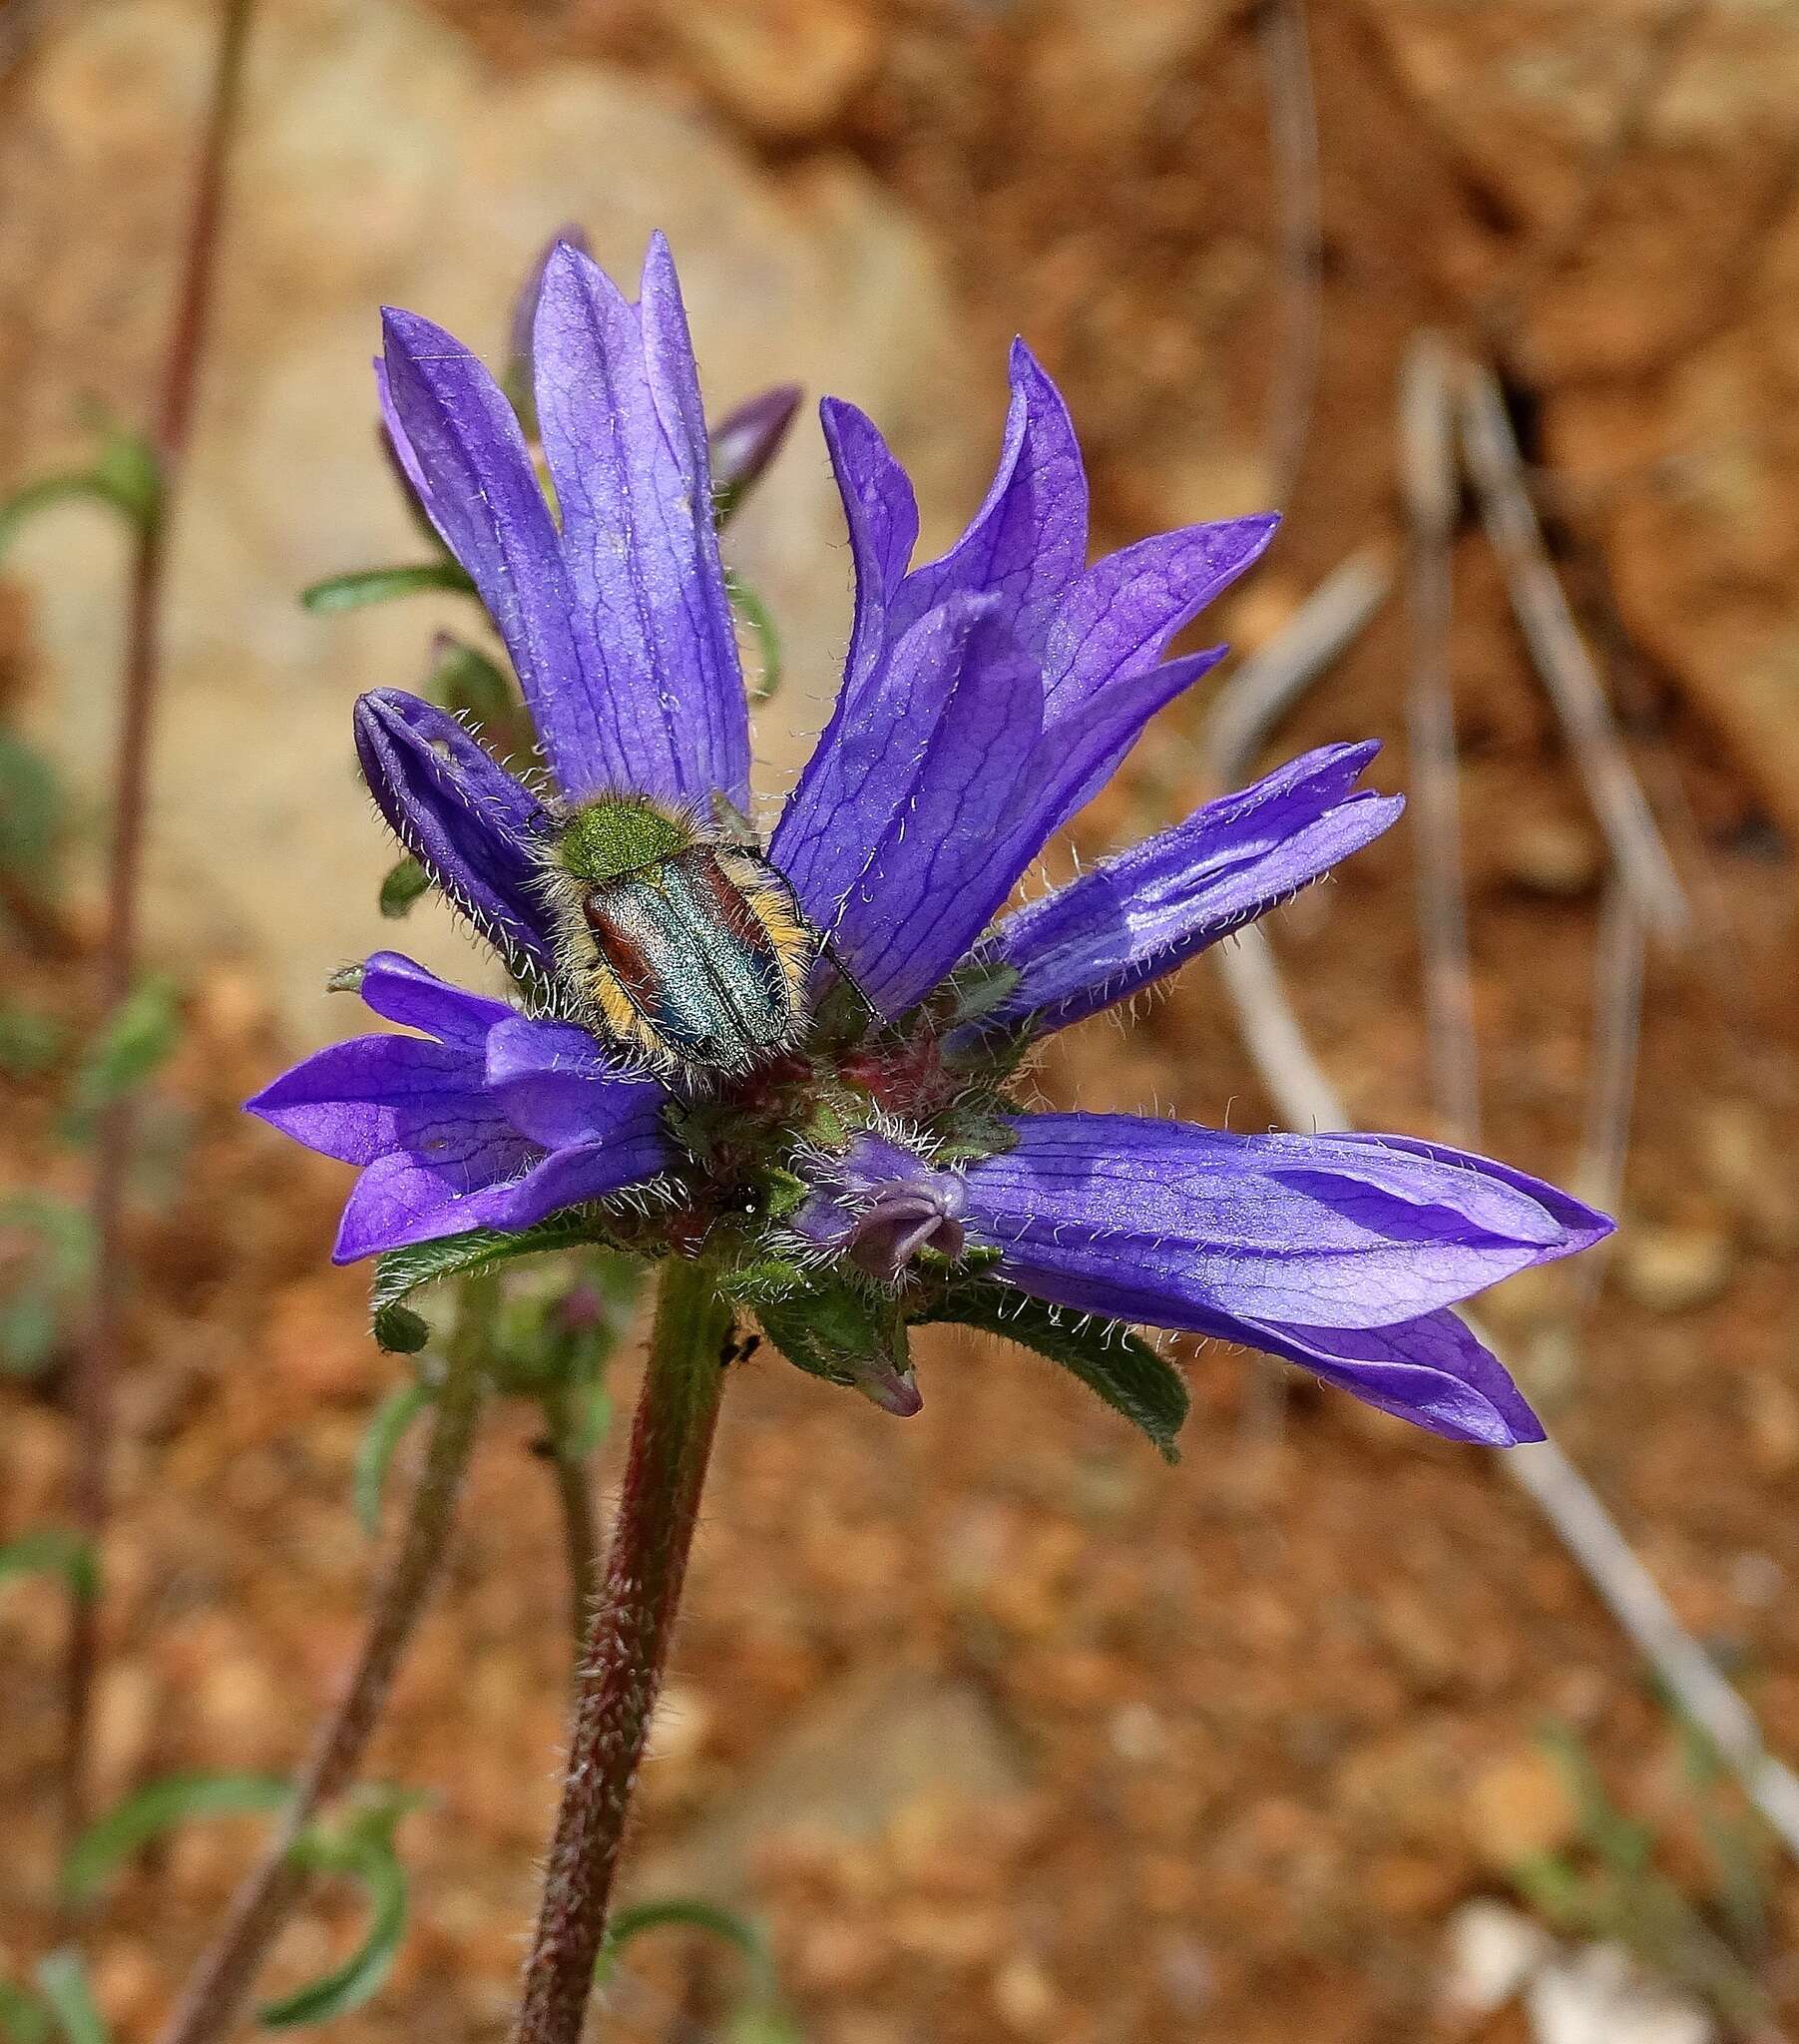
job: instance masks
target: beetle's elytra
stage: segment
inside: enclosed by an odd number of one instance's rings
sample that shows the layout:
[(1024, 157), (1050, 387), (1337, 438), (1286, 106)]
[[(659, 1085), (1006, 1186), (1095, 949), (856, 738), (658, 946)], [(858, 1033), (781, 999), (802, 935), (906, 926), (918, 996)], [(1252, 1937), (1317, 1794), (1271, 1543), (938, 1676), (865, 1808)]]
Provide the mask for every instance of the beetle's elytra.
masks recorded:
[(743, 1076), (795, 1046), (806, 1022), (806, 987), (821, 945), (787, 882), (758, 849), (708, 838), (685, 820), (638, 798), (603, 797), (571, 813), (556, 844), (553, 891), (562, 928), (563, 971), (599, 1029), (630, 1055), (664, 1076)]

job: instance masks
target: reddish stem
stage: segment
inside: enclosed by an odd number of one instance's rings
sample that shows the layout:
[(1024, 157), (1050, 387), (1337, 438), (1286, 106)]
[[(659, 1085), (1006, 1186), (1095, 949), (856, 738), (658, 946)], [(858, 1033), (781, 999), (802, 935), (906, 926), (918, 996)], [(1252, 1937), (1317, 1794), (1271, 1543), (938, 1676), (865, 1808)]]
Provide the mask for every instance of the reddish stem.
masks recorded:
[[(225, 0), (171, 331), (153, 428), (158, 477), (157, 499), (139, 524), (131, 573), (120, 723), (114, 771), (113, 832), (107, 883), (107, 917), (99, 989), (102, 1015), (111, 1015), (129, 993), (136, 971), (148, 770), (160, 679), (169, 520), (189, 437), (215, 277), (227, 155), (237, 116), (252, 0)], [(72, 1503), (77, 1524), (93, 1549), (104, 1535), (110, 1502), (115, 1366), (121, 1343), (125, 1289), (123, 1243), (125, 1184), (132, 1150), (133, 1116), (129, 1096), (109, 1103), (99, 1118), (91, 1211), (96, 1245), (96, 1276), (89, 1330), (72, 1372), (71, 1402), (77, 1440)], [(73, 1606), (66, 1669), (62, 1817), (65, 1841), (72, 1841), (87, 1820), (90, 1726), (100, 1647), (98, 1603), (86, 1598)]]
[(665, 1265), (653, 1336), (606, 1573), (580, 1672), (564, 1790), (513, 2044), (578, 2044), (602, 1944), (631, 1795), (667, 1660), (731, 1345), (731, 1317), (706, 1266), (672, 1257)]

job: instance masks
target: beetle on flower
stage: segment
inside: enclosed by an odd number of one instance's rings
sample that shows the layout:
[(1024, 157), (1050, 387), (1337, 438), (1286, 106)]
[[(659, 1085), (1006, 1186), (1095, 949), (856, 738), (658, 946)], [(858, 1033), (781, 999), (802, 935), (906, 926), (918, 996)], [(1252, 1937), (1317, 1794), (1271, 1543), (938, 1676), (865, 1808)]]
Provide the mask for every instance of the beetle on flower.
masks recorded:
[(405, 693), (380, 689), (358, 702), (355, 738), (370, 790), (404, 846), (514, 973), (511, 1000), (464, 991), (387, 952), (360, 971), (366, 1005), (407, 1030), (334, 1045), (273, 1082), (249, 1106), (302, 1143), (360, 1168), (334, 1251), (343, 1262), (478, 1230), (520, 1233), (576, 1209), (599, 1241), (704, 1261), (797, 1363), (912, 1410), (907, 1322), (951, 1317), (1021, 1333), (1130, 1408), (1125, 1327), (1185, 1329), (1269, 1352), (1445, 1436), (1505, 1445), (1542, 1436), (1523, 1397), (1450, 1307), (1496, 1280), (1598, 1241), (1610, 1224), (1552, 1186), (1464, 1152), (1394, 1137), (1234, 1135), (1130, 1114), (1026, 1113), (1007, 1090), (1034, 1043), (1144, 988), (1323, 873), (1393, 823), (1401, 800), (1358, 788), (1373, 743), (1316, 750), (1028, 906), (1000, 913), (1041, 848), (1107, 780), (1153, 715), (1212, 668), (1223, 649), (1166, 659), (1172, 637), (1262, 553), (1276, 521), (1252, 517), (1154, 536), (1088, 566), (1088, 492), (1067, 408), (1027, 348), (1015, 345), (1004, 442), (993, 486), (963, 536), (938, 560), (914, 566), (918, 514), (910, 484), (870, 419), (844, 401), (820, 407), (856, 567), (846, 674), (831, 719), (764, 846), (751, 828), (749, 716), (719, 544), (696, 371), (673, 263), (659, 237), (634, 305), (581, 249), (559, 245), (541, 272), (531, 344), (535, 420), (556, 512), (514, 410), (475, 355), (418, 315), (387, 313), (379, 395), (393, 449), (423, 508), (478, 590), (513, 660), (553, 787), (516, 778), (456, 719)]

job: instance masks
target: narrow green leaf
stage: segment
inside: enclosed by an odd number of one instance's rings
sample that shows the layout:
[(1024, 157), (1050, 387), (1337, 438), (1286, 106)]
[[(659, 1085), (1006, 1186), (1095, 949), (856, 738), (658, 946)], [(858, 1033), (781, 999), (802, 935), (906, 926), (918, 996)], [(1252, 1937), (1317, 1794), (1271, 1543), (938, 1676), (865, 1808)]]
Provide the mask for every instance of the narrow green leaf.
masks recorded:
[(440, 561), (349, 572), (322, 580), (302, 590), (299, 601), (313, 614), (327, 615), (430, 591), (473, 592), (472, 581), (458, 564), (447, 558)]
[(628, 1944), (644, 1934), (671, 1927), (698, 1930), (729, 1943), (746, 1959), (752, 1969), (757, 1989), (764, 2001), (772, 1999), (775, 1987), (772, 1958), (766, 1938), (758, 1926), (742, 1915), (699, 1898), (675, 1897), (616, 1910), (595, 1968), (595, 1984), (603, 1986), (615, 1971), (619, 1955)]
[(1179, 1458), (1175, 1439), (1188, 1410), (1188, 1395), (1178, 1372), (1148, 1344), (1118, 1322), (1072, 1313), (991, 1279), (957, 1277), (950, 1279), (931, 1308), (917, 1315), (922, 1320), (941, 1320), (983, 1329), (1039, 1352), (1071, 1371), (1109, 1404), (1138, 1427), (1170, 1464)]
[(54, 2026), (49, 2013), (37, 1996), (0, 1975), (0, 2038), (5, 2038), (5, 2044), (48, 2044)]
[(355, 1457), (352, 1480), (352, 1495), (356, 1516), (364, 1531), (372, 1537), (378, 1529), (382, 1497), (388, 1468), (398, 1447), (415, 1418), (431, 1401), (432, 1393), (421, 1383), (407, 1382), (388, 1392), (361, 1438)]
[(63, 1866), (62, 1885), (65, 1896), (72, 1902), (89, 1901), (120, 1866), (162, 1832), (194, 1819), (276, 1812), (285, 1805), (291, 1792), (289, 1783), (279, 1778), (245, 1775), (197, 1775), (173, 1777), (147, 1785), (94, 1822), (75, 1842)]
[(67, 1947), (51, 1952), (40, 1961), (37, 1970), (38, 1986), (68, 2044), (108, 2044), (108, 2031), (93, 2000), (85, 1963), (79, 1953)]
[(758, 705), (774, 697), (782, 678), (782, 650), (780, 637), (772, 615), (757, 593), (733, 569), (726, 574), (727, 595), (733, 611), (755, 641), (761, 668), (760, 677), (749, 690), (750, 700)]
[(13, 1578), (31, 1574), (61, 1575), (76, 1598), (91, 1603), (100, 1593), (100, 1573), (97, 1553), (91, 1541), (66, 1528), (45, 1527), (28, 1532), (0, 1547), (0, 1585)]
[(339, 1839), (308, 1832), (295, 1846), (295, 1857), (317, 1872), (351, 1878), (365, 1890), (370, 1917), (363, 1941), (346, 1960), (315, 1980), (258, 2008), (257, 2021), (266, 2028), (284, 2028), (327, 2021), (361, 2006), (380, 1990), (390, 1971), (405, 1931), (408, 1895), (406, 1873), (389, 1839), (365, 1829)]
[(388, 1316), (418, 1287), (454, 1276), (489, 1270), (523, 1257), (592, 1244), (595, 1240), (593, 1229), (577, 1214), (564, 1213), (521, 1233), (478, 1230), (385, 1253), (378, 1258), (370, 1299), (379, 1341)]
[(100, 450), (94, 473), (109, 501), (146, 530), (154, 526), (162, 516), (164, 487), (162, 465), (154, 446), (142, 432), (116, 424), (104, 425)]
[(58, 774), (44, 754), (12, 733), (0, 729), (0, 867), (43, 895), (54, 882), (57, 845), (66, 810), (66, 800)]
[(121, 503), (109, 484), (97, 468), (48, 476), (28, 484), (0, 502), (0, 556), (31, 518), (58, 505), (75, 501), (91, 501), (131, 513), (131, 506)]
[(433, 664), (424, 689), (425, 696), (453, 714), (468, 717), (481, 726), (504, 725), (520, 713), (522, 705), (518, 690), (497, 663), (473, 646), (448, 634), (441, 634), (436, 643)]
[(0, 1008), (0, 1071), (11, 1079), (23, 1081), (41, 1076), (55, 1064), (67, 1036), (63, 1024), (55, 1017), (35, 1010), (6, 1006)]
[(180, 1037), (179, 991), (172, 980), (160, 975), (142, 981), (104, 1022), (87, 1049), (71, 1089), (70, 1115), (74, 1133), (82, 1134), (99, 1111), (138, 1089), (170, 1055)]
[(433, 883), (429, 874), (416, 858), (408, 854), (403, 856), (388, 870), (381, 883), (378, 896), (378, 909), (383, 918), (395, 920), (404, 918), (415, 904), (429, 891)]
[(32, 1378), (48, 1367), (73, 1315), (80, 1310), (93, 1265), (94, 1239), (91, 1219), (85, 1210), (38, 1193), (21, 1193), (0, 1201), (0, 1372)]

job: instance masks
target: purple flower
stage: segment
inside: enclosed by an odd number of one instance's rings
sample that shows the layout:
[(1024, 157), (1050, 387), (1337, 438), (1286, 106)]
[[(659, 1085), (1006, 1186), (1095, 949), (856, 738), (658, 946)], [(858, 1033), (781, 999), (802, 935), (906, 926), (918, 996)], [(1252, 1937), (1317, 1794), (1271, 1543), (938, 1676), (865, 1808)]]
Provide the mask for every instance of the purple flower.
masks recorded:
[[(920, 1302), (947, 1272), (1098, 1318), (1211, 1334), (1266, 1350), (1445, 1435), (1503, 1444), (1541, 1437), (1524, 1399), (1448, 1307), (1490, 1283), (1597, 1241), (1610, 1224), (1549, 1186), (1478, 1158), (1397, 1138), (1242, 1136), (1128, 1116), (1022, 1114), (1004, 1088), (1031, 1041), (1131, 995), (1314, 879), (1393, 822), (1401, 803), (1355, 786), (1375, 745), (1315, 751), (994, 924), (1030, 862), (1110, 775), (1151, 717), (1221, 656), (1164, 657), (1171, 638), (1266, 547), (1271, 517), (1184, 528), (1090, 564), (1082, 459), (1060, 394), (1020, 343), (997, 477), (964, 536), (939, 560), (913, 565), (919, 517), (909, 482), (869, 419), (836, 399), (821, 408), (857, 574), (851, 641), (836, 709), (763, 853), (746, 840), (750, 743), (695, 367), (671, 257), (657, 239), (634, 305), (580, 249), (558, 246), (535, 284), (530, 369), (555, 515), (512, 407), (470, 351), (417, 315), (388, 312), (379, 390), (388, 434), (423, 507), (476, 586), (513, 660), (555, 789), (528, 788), (443, 711), (389, 689), (357, 704), (357, 748), (374, 797), (404, 845), (515, 973), (518, 1004), (463, 993), (389, 953), (368, 961), (360, 991), (374, 1012), (413, 1031), (338, 1044), (280, 1078), (249, 1106), (300, 1141), (362, 1169), (335, 1248), (341, 1261), (474, 1229), (517, 1231), (573, 1207), (628, 1248), (702, 1247), (722, 1268), (829, 1275), (843, 1325), (862, 1321), (855, 1296)], [(650, 1075), (606, 1017), (622, 1012), (690, 1046)], [(705, 1015), (766, 1048), (752, 1062), (708, 1057)], [(632, 861), (605, 849), (620, 818), (651, 835)]]

